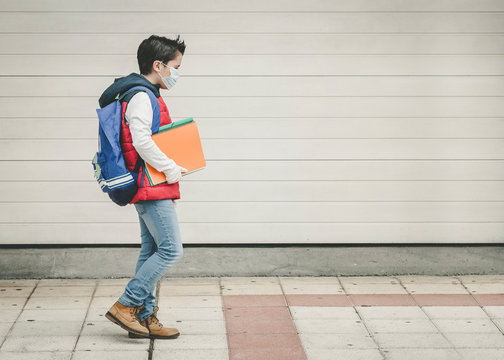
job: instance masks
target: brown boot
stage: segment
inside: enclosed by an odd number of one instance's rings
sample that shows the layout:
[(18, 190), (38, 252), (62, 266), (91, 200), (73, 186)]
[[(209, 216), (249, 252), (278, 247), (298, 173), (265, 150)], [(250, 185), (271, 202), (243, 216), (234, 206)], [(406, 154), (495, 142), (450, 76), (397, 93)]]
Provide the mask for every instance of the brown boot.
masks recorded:
[(149, 336), (149, 330), (143, 325), (138, 321), (137, 315), (143, 306), (143, 305), (136, 307), (130, 307), (122, 305), (119, 301), (116, 301), (106, 314), (106, 318), (130, 332), (138, 335)]
[(147, 318), (140, 323), (149, 329), (149, 336), (141, 336), (134, 333), (130, 331), (127, 335), (131, 338), (139, 338), (148, 337), (152, 339), (170, 339), (177, 338), (180, 334), (177, 328), (167, 328), (163, 327), (162, 323), (160, 323), (157, 317), (157, 312), (160, 308), (157, 306), (155, 306), (152, 314)]

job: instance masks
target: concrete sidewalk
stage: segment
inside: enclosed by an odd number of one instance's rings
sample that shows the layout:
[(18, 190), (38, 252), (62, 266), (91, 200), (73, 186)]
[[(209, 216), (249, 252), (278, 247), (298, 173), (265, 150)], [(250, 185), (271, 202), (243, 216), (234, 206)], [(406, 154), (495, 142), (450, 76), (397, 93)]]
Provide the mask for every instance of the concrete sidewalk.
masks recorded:
[(163, 278), (156, 287), (158, 317), (165, 327), (177, 327), (181, 334), (178, 338), (165, 340), (131, 339), (123, 329), (107, 320), (103, 315), (122, 293), (129, 279), (84, 279), (0, 280), (0, 360), (66, 359), (76, 360), (91, 359), (123, 360), (136, 359), (208, 360), (281, 360), (428, 359), (504, 359), (504, 275), (468, 275), (454, 277), (433, 276), (357, 277), (229, 277)]

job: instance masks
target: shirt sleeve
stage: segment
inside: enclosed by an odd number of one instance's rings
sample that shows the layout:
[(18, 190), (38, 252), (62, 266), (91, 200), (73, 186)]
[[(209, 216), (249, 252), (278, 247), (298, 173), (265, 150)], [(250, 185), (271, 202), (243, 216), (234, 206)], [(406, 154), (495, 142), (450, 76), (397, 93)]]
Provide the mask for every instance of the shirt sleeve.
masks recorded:
[(125, 122), (129, 125), (133, 143), (135, 149), (143, 160), (159, 171), (165, 173), (175, 170), (177, 166), (174, 160), (167, 157), (159, 148), (151, 138), (152, 133), (151, 129), (153, 118), (153, 112), (151, 102), (147, 93), (140, 91), (135, 94), (130, 100), (127, 107), (125, 115)]

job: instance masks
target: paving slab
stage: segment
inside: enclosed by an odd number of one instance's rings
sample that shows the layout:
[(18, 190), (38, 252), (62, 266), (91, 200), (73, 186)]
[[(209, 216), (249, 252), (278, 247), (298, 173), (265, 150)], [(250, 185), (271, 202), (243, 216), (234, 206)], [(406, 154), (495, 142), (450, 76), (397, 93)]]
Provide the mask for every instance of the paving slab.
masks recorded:
[(481, 307), (477, 306), (423, 306), (422, 308), (429, 318), (434, 319), (488, 319), (488, 315)]
[(321, 334), (317, 333), (301, 333), (300, 336), (304, 349), (377, 349), (378, 347), (376, 341), (368, 334), (356, 333), (338, 333), (335, 337), (334, 333)]
[(299, 319), (339, 319), (358, 320), (360, 319), (359, 315), (356, 310), (352, 307), (338, 307), (322, 306), (318, 307), (308, 306), (290, 306), (290, 310), (292, 318), (296, 320)]
[(424, 332), (420, 333), (410, 332), (401, 332), (384, 333), (377, 333), (373, 335), (376, 341), (382, 349), (407, 349), (430, 348), (452, 348), (453, 346), (441, 332)]
[(459, 352), (463, 360), (473, 360), (477, 359), (492, 360), (502, 360), (503, 356), (503, 349), (464, 349), (464, 351)]
[(362, 318), (366, 320), (371, 319), (387, 319), (391, 320), (396, 319), (423, 319), (427, 320), (429, 318), (424, 311), (420, 307), (408, 306), (356, 306), (355, 308)]
[(165, 327), (177, 327), (182, 334), (176, 339), (131, 339), (126, 331), (103, 316), (123, 292), (129, 279), (0, 279), (0, 360), (88, 360), (171, 359), (186, 360), (322, 360), (327, 359), (404, 360), (469, 359), (502, 360), (504, 351), (504, 275), (430, 276), (401, 275), (397, 276), (323, 276), (207, 277), (166, 277), (158, 282), (157, 292), (158, 318)]
[(67, 351), (72, 351), (79, 335), (65, 336), (58, 335), (52, 336), (46, 336), (44, 331), (34, 336), (7, 336), (0, 348), (1, 351), (28, 352), (34, 352), (38, 351), (42, 352)]
[(421, 319), (415, 319), (366, 319), (365, 321), (366, 325), (372, 333), (376, 334), (381, 333), (395, 333), (399, 332), (404, 333), (434, 333), (438, 332), (436, 326), (429, 320)]
[(307, 360), (332, 360), (336, 359), (355, 360), (383, 360), (384, 358), (381, 352), (377, 349), (340, 349), (310, 348), (306, 350)]
[(154, 348), (152, 359), (161, 360), (161, 359), (192, 360), (229, 360), (228, 349), (216, 349), (169, 349), (169, 352), (165, 349), (158, 349)]
[(425, 348), (413, 348), (411, 349), (385, 349), (384, 351), (387, 360), (406, 360), (404, 359), (413, 360), (457, 360), (462, 359), (461, 355), (457, 351), (453, 349)]
[(42, 351), (26, 352), (21, 352), (1, 351), (0, 349), (0, 359), (5, 360), (70, 360), (73, 354), (71, 351), (57, 351), (51, 352), (47, 351), (43, 352)]
[[(136, 350), (132, 350), (124, 351), (117, 350), (105, 351), (96, 350), (92, 351), (75, 351), (71, 360), (94, 360), (98, 359), (115, 360), (149, 360), (149, 352), (146, 350), (140, 351)], [(158, 359), (162, 359), (161, 355)]]

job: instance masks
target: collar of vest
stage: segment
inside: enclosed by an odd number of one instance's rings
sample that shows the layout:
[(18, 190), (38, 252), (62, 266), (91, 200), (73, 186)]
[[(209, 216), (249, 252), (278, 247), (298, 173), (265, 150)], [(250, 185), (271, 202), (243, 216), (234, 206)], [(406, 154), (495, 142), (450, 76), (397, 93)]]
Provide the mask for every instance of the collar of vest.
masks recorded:
[(148, 88), (153, 92), (156, 97), (160, 97), (160, 84), (153, 84), (147, 79), (143, 75), (136, 73), (129, 74), (129, 75), (115, 79), (113, 84), (110, 85), (102, 94), (99, 99), (99, 104), (101, 108), (106, 106), (114, 101), (117, 94), (122, 93), (135, 86), (144, 86)]

